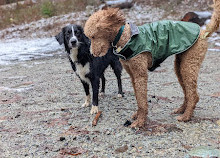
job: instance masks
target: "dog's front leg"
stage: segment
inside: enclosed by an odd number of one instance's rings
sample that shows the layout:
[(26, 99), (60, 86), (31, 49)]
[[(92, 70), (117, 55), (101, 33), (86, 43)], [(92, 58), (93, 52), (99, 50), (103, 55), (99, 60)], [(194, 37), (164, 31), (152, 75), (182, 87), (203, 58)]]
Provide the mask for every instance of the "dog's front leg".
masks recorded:
[(82, 84), (83, 84), (84, 90), (86, 94), (86, 98), (85, 103), (81, 106), (84, 107), (88, 107), (90, 105), (91, 99), (89, 89), (89, 84), (81, 80)]
[(147, 75), (148, 69), (148, 59), (146, 55), (143, 55), (141, 54), (129, 60), (126, 65), (125, 68), (130, 75), (132, 80), (132, 82), (134, 89), (138, 107), (137, 113), (135, 115), (136, 119), (131, 125), (132, 129), (134, 127), (143, 127), (146, 121), (148, 111), (147, 92), (147, 85), (148, 73)]
[(98, 77), (94, 77), (93, 81), (91, 82), (92, 86), (93, 95), (92, 102), (92, 107), (90, 113), (93, 114), (98, 113), (99, 109), (98, 111), (98, 100), (99, 86), (100, 81)]
[(143, 126), (146, 121), (147, 114), (148, 112), (147, 95), (147, 72), (145, 75), (141, 74), (138, 74), (134, 75), (134, 82), (135, 94), (138, 106), (138, 108), (137, 113), (133, 115), (133, 118), (137, 118), (136, 119), (131, 125), (131, 127), (139, 127)]

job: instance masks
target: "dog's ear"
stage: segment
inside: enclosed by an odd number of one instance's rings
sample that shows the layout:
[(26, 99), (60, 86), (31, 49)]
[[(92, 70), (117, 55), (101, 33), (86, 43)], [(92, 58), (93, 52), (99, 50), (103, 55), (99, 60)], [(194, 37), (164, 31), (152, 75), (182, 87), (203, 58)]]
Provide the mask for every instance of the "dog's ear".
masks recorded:
[(61, 46), (64, 42), (64, 38), (63, 31), (61, 32), (55, 36), (56, 39), (59, 43)]
[(88, 37), (84, 34), (84, 28), (83, 30), (82, 26), (78, 25), (76, 25), (78, 30), (80, 30), (81, 38), (84, 42), (82, 43), (90, 45), (90, 41)]
[(83, 28), (79, 25), (76, 25), (78, 30), (80, 30), (81, 34), (82, 33), (84, 32)]
[(116, 24), (123, 25), (125, 24), (125, 18), (123, 14), (119, 8), (110, 8), (106, 10), (108, 12), (107, 17), (108, 21), (110, 22), (114, 21), (118, 23)]
[(96, 26), (98, 30), (103, 30), (104, 28), (104, 31), (108, 32), (112, 32), (113, 29), (125, 24), (125, 18), (123, 14), (120, 10), (119, 8), (109, 8), (106, 10), (104, 10), (102, 11), (106, 13), (106, 16), (105, 16), (101, 19), (99, 23), (96, 24)]
[(66, 27), (62, 28), (62, 36), (61, 34), (62, 38), (61, 42), (64, 44), (65, 50), (68, 54), (70, 54), (70, 50), (68, 46), (68, 44), (64, 37), (65, 35), (65, 33), (68, 28), (69, 27)]
[(65, 51), (67, 51), (67, 53), (70, 53), (70, 49), (69, 49), (68, 45), (64, 39), (64, 34), (66, 27), (62, 28), (62, 31), (54, 37), (56, 38), (56, 39), (60, 45), (64, 44), (65, 48)]

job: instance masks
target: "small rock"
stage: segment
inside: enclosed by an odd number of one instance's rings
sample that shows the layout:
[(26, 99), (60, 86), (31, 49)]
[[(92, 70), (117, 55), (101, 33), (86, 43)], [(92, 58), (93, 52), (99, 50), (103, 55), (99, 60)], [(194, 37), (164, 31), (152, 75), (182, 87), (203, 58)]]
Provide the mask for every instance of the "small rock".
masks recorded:
[(81, 146), (84, 148), (88, 147), (88, 145), (89, 144), (85, 143)]
[(131, 121), (127, 120), (124, 124), (125, 127), (129, 127), (127, 126), (131, 125)]
[(76, 140), (78, 138), (75, 136), (74, 135), (73, 140)]
[(64, 141), (65, 139), (65, 137), (60, 137), (60, 141)]
[(97, 152), (102, 151), (99, 147), (94, 147), (94, 151)]
[(106, 134), (109, 135), (112, 133), (110, 131), (106, 131)]
[(86, 138), (88, 141), (91, 140), (91, 139), (88, 135)]
[(134, 153), (138, 150), (136, 148), (132, 148), (130, 151), (130, 153)]
[(17, 118), (21, 116), (22, 115), (18, 114), (14, 117)]
[(116, 155), (118, 153), (122, 153), (128, 150), (128, 146), (126, 145), (123, 146), (118, 148), (115, 150)]
[(217, 126), (220, 126), (220, 120), (219, 120), (215, 122), (219, 125)]

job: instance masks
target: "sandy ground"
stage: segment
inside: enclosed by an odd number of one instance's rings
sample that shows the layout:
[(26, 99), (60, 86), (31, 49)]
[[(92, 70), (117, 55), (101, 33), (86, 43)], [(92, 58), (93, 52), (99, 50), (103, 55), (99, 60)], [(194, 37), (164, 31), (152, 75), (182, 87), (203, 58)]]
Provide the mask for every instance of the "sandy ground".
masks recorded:
[(199, 85), (200, 100), (196, 107), (194, 116), (190, 122), (184, 123), (176, 121), (175, 115), (170, 115), (171, 111), (183, 102), (183, 95), (173, 70), (173, 57), (168, 58), (155, 72), (149, 74), (148, 98), (149, 102), (149, 116), (148, 126), (143, 129), (131, 129), (123, 125), (136, 109), (136, 103), (134, 95), (128, 75), (124, 71), (122, 77), (123, 83), (123, 87), (125, 94), (125, 98), (117, 98), (117, 91), (116, 80), (111, 69), (107, 69), (106, 73), (107, 83), (106, 97), (100, 98), (100, 108), (103, 112), (96, 128), (91, 126), (94, 115), (89, 115), (90, 107), (82, 108), (81, 106), (84, 102), (84, 93), (80, 82), (71, 69), (69, 62), (64, 54), (57, 56), (36, 60), (28, 61), (13, 65), (0, 66), (0, 80), (1, 84), (0, 91), (0, 157), (14, 158), (17, 157), (72, 157), (76, 153), (80, 157), (185, 157), (189, 151), (196, 147), (203, 146), (210, 146), (216, 149), (220, 148), (220, 142), (219, 135), (220, 127), (218, 124), (220, 114), (219, 110), (220, 98), (220, 75), (219, 71), (220, 65), (219, 60), (220, 56), (220, 52), (208, 52), (201, 69), (198, 85)]
[[(179, 122), (175, 119), (176, 115), (170, 115), (171, 111), (180, 106), (183, 101), (183, 93), (173, 70), (173, 63), (174, 57), (168, 58), (155, 72), (149, 72), (148, 92), (149, 112), (147, 126), (142, 129), (133, 129), (123, 126), (137, 108), (136, 102), (128, 74), (124, 70), (122, 75), (123, 89), (125, 93), (125, 98), (117, 98), (117, 86), (116, 79), (111, 69), (107, 69), (105, 74), (107, 81), (105, 97), (100, 97), (100, 110), (102, 110), (102, 115), (98, 122), (97, 126), (92, 127), (92, 121), (95, 115), (90, 115), (90, 107), (82, 108), (81, 106), (84, 102), (84, 92), (81, 83), (72, 70), (64, 52), (54, 52), (54, 56), (7, 65), (0, 65), (0, 158), (21, 158), (25, 157), (44, 158), (63, 158), (76, 156), (86, 158), (107, 157), (105, 158), (120, 157), (147, 157), (151, 158), (168, 157), (178, 158), (189, 157), (189, 155), (204, 157), (213, 156), (220, 157), (220, 112), (219, 108), (220, 102), (220, 65), (219, 61), (220, 57), (219, 46), (211, 42), (209, 47), (213, 49), (218, 49), (218, 51), (209, 51), (202, 65), (198, 82), (198, 89), (200, 96), (200, 100), (195, 110), (194, 116), (190, 122), (185, 123)], [(55, 17), (47, 20), (44, 19), (33, 23), (7, 29), (0, 32), (0, 37), (5, 39), (33, 37), (38, 37), (53, 36), (60, 31), (61, 27), (69, 23), (72, 16), (78, 22), (86, 20), (84, 14), (78, 13), (72, 13), (71, 15)], [(142, 7), (137, 7), (127, 13), (131, 20), (138, 23), (146, 22), (163, 18), (163, 11), (147, 6)], [(62, 24), (56, 25), (56, 22)]]

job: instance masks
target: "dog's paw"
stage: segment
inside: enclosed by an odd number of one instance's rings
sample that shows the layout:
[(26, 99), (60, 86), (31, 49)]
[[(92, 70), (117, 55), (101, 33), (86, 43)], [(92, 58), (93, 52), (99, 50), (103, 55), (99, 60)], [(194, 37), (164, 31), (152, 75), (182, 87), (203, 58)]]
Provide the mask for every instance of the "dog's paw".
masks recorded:
[(130, 126), (132, 128), (136, 128), (143, 127), (145, 124), (145, 119), (138, 119), (134, 121)]
[(137, 118), (137, 112), (136, 112), (130, 117), (134, 120), (138, 119)]
[(93, 106), (93, 104), (90, 112), (90, 114), (93, 114), (98, 113), (99, 109), (98, 110), (98, 106)]
[(177, 115), (176, 119), (181, 122), (186, 122), (192, 119), (191, 118), (190, 116), (187, 116), (183, 114), (184, 115), (178, 116)]
[(185, 108), (181, 107), (180, 108), (174, 109), (174, 111), (170, 114), (183, 114), (185, 112)]
[(104, 92), (100, 92), (99, 95), (100, 97), (104, 97), (105, 95), (105, 93)]
[(122, 94), (118, 94), (117, 96), (118, 98), (122, 98), (124, 96)]
[(88, 107), (90, 104), (90, 98), (91, 100), (90, 95), (87, 95), (86, 98), (85, 103), (81, 106), (84, 107)]
[(82, 106), (83, 107), (87, 107), (91, 104), (89, 102), (85, 102)]

